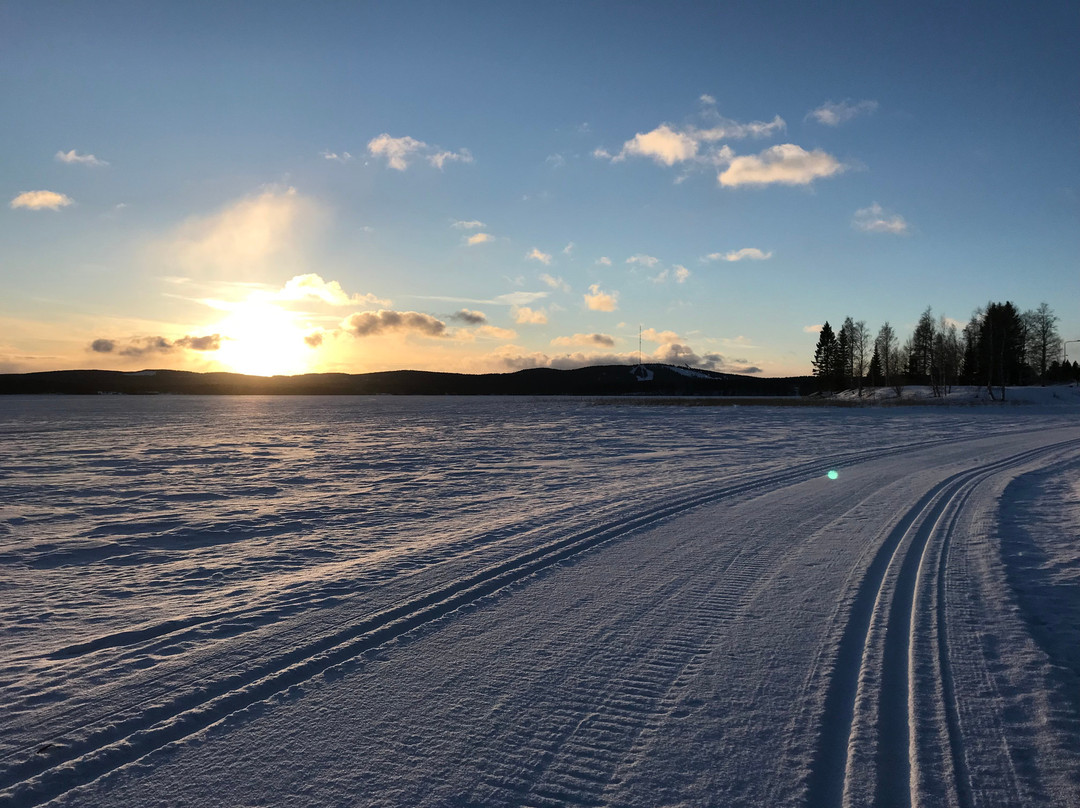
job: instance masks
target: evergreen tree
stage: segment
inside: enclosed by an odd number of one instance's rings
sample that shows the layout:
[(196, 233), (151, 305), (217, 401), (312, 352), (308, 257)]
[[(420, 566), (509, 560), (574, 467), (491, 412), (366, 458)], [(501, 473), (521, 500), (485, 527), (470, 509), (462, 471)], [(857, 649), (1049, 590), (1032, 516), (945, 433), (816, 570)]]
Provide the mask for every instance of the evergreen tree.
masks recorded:
[(867, 379), (869, 386), (874, 387), (880, 386), (882, 381), (882, 369), (881, 362), (877, 346), (875, 345), (867, 373)]
[(921, 384), (932, 383), (931, 379), (934, 349), (935, 327), (930, 306), (921, 315), (911, 339), (909, 373), (910, 381), (914, 384)]
[(832, 371), (830, 375), (832, 376), (835, 389), (842, 390), (848, 387), (851, 348), (849, 336), (849, 332), (846, 328), (842, 328), (836, 341), (836, 347)]
[(1006, 386), (1021, 384), (1023, 379), (1025, 331), (1020, 313), (1012, 303), (1008, 301), (1004, 303), (989, 303), (982, 320), (979, 339), (980, 363), (984, 372), (987, 389), (993, 398), (993, 387), (998, 385), (1003, 401)]
[(969, 322), (964, 328), (962, 334), (962, 345), (961, 379), (966, 384), (979, 384), (983, 378), (979, 343), (982, 325), (983, 312), (981, 308), (974, 311)]
[(827, 320), (821, 329), (812, 362), (814, 375), (818, 377), (821, 389), (829, 389), (836, 365), (837, 348), (835, 334)]

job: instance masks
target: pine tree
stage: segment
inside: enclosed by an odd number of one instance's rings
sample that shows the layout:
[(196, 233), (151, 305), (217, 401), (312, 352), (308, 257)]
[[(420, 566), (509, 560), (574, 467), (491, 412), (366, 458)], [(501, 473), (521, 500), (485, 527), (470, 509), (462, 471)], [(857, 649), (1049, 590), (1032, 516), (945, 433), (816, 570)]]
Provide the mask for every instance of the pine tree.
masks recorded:
[(876, 387), (881, 385), (882, 378), (882, 368), (877, 346), (875, 345), (874, 351), (871, 358), (867, 374), (868, 378), (868, 384), (872, 387)]
[(981, 363), (988, 392), (993, 396), (993, 387), (998, 385), (1003, 401), (1006, 386), (1021, 384), (1023, 376), (1023, 363), (1025, 331), (1020, 313), (1012, 303), (1008, 301), (1004, 303), (989, 303), (982, 319), (979, 342)]
[(847, 328), (842, 328), (837, 339), (834, 360), (831, 374), (835, 388), (841, 390), (846, 389), (848, 385), (851, 349), (849, 332)]
[(830, 383), (836, 370), (837, 352), (836, 336), (827, 320), (821, 329), (812, 362), (814, 375), (818, 377), (821, 389), (830, 389)]
[(911, 381), (918, 384), (932, 383), (934, 344), (936, 329), (931, 309), (929, 306), (921, 315), (911, 339), (910, 364), (909, 370)]

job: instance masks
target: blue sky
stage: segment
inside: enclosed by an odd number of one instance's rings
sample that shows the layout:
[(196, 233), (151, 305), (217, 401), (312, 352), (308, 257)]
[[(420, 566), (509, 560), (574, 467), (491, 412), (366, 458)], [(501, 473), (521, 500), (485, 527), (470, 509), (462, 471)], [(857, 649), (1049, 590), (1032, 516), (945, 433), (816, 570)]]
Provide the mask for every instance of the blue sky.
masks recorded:
[(639, 326), (648, 359), (777, 376), (809, 372), (817, 325), (850, 315), (876, 330), (885, 319), (906, 335), (925, 307), (962, 322), (988, 300), (1011, 300), (1024, 310), (1050, 302), (1065, 338), (1080, 338), (1078, 310), (1080, 9), (1075, 3), (808, 4), (804, 3), (93, 3), (12, 2), (0, 5), (0, 104), (5, 111), (0, 234), (0, 370), (43, 370), (69, 367), (231, 369), (258, 373), (416, 368), (479, 372), (626, 360), (637, 353)]

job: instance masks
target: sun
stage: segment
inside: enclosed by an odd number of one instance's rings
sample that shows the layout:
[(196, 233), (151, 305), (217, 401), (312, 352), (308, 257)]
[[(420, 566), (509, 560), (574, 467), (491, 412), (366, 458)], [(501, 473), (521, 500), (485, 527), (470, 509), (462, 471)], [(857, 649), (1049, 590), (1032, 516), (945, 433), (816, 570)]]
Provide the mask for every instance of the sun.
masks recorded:
[(298, 322), (295, 314), (269, 301), (249, 300), (235, 305), (227, 316), (215, 326), (222, 338), (216, 359), (234, 372), (255, 375), (291, 375), (310, 371), (314, 356), (313, 350), (304, 340), (306, 329)]

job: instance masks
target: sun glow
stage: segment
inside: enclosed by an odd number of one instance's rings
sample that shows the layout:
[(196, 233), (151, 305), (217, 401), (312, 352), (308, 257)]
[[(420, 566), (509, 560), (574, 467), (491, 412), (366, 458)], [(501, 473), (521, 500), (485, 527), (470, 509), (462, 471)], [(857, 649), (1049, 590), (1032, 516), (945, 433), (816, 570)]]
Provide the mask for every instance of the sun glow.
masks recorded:
[(315, 352), (303, 341), (306, 330), (294, 314), (269, 301), (249, 300), (235, 306), (215, 328), (222, 334), (221, 346), (216, 358), (229, 369), (241, 373), (266, 376), (298, 374), (310, 371)]

